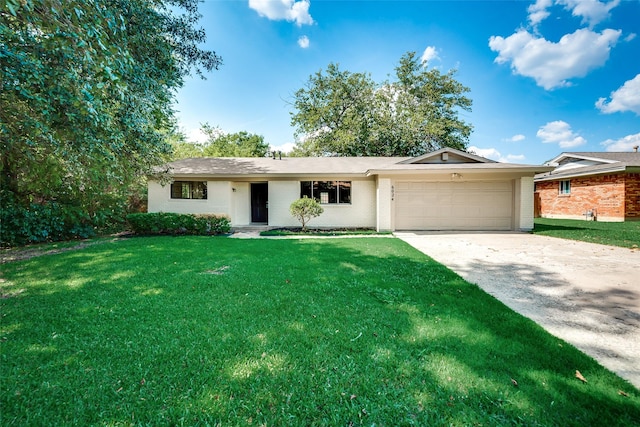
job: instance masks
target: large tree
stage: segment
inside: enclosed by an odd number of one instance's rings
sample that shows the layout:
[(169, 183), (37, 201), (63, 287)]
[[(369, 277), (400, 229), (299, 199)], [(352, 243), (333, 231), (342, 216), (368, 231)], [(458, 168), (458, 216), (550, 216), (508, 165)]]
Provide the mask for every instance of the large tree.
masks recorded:
[(183, 134), (178, 133), (171, 144), (173, 149), (170, 159), (173, 160), (196, 157), (264, 157), (267, 153), (269, 149), (269, 145), (265, 142), (263, 136), (249, 133), (245, 131), (234, 133), (225, 133), (218, 127), (213, 127), (207, 123), (203, 123), (201, 127), (202, 132), (207, 136), (207, 140), (202, 143), (189, 142)]
[(203, 124), (202, 131), (209, 137), (203, 150), (203, 155), (207, 157), (264, 157), (269, 149), (269, 145), (265, 142), (263, 136), (249, 133), (245, 131), (234, 133), (224, 133), (218, 128), (214, 128), (207, 124)]
[(375, 84), (368, 74), (341, 71), (338, 65), (331, 63), (327, 68), (326, 73), (321, 70), (310, 77), (305, 87), (295, 92), (294, 107), (297, 111), (293, 113), (291, 122), (296, 128), (296, 136), (299, 140), (293, 154), (308, 155), (353, 155), (368, 141), (373, 109), (371, 104), (375, 93)]
[(470, 90), (455, 79), (455, 70), (444, 74), (435, 69), (427, 69), (413, 51), (403, 55), (395, 71), (395, 80), (376, 84), (368, 74), (343, 71), (335, 64), (329, 64), (326, 72), (320, 71), (310, 77), (305, 87), (295, 92), (293, 105), (296, 111), (291, 114), (291, 124), (295, 126), (298, 142), (294, 151), (295, 155), (390, 156), (414, 156), (446, 146), (462, 149), (466, 148), (472, 127), (459, 117), (461, 112), (471, 110), (472, 100), (465, 95)]
[(197, 0), (6, 0), (0, 8), (0, 126), (2, 219), (16, 222), (20, 213), (26, 215), (38, 205), (70, 206), (91, 224), (113, 213), (131, 183), (168, 153), (171, 148), (166, 139), (174, 122), (172, 108), (176, 90), (182, 86), (184, 77), (194, 70), (199, 74), (218, 68), (222, 60), (214, 53), (197, 47), (205, 40), (205, 33), (198, 25)]

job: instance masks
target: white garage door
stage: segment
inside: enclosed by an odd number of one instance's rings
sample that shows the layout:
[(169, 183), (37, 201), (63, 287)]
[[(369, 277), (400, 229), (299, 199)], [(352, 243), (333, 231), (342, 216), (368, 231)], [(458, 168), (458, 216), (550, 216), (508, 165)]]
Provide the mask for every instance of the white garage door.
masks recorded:
[(395, 218), (395, 230), (512, 230), (513, 204), (513, 187), (511, 181), (486, 182), (444, 182), (400, 181), (395, 184), (396, 213)]

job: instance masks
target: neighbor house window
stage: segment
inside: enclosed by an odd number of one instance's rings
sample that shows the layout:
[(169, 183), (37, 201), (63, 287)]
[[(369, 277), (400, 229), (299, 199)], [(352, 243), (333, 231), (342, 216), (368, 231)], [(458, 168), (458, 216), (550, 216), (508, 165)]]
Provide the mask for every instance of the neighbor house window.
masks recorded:
[(562, 180), (564, 181), (559, 181), (559, 193), (562, 195), (567, 195), (571, 193), (570, 182), (570, 180)]
[(314, 198), (322, 204), (351, 204), (351, 181), (301, 181), (301, 190), (300, 197)]
[(174, 181), (171, 185), (171, 199), (207, 199), (207, 183), (202, 181)]

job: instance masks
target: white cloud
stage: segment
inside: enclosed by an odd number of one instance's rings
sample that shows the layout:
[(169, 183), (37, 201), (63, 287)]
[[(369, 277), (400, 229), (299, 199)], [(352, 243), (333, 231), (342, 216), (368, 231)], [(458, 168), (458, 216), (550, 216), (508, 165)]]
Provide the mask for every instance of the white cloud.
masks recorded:
[(551, 0), (537, 0), (534, 4), (530, 5), (527, 10), (529, 14), (528, 18), (531, 25), (535, 27), (546, 18), (548, 18), (551, 14), (548, 10), (554, 3), (565, 7), (565, 9), (571, 12), (573, 16), (582, 17), (582, 24), (588, 24), (591, 28), (595, 25), (609, 18), (611, 10), (620, 4), (620, 0), (613, 0), (609, 2), (602, 2), (598, 0), (556, 0), (555, 2)]
[(507, 139), (504, 141), (511, 142), (517, 142), (522, 141), (526, 139), (525, 135), (519, 134), (517, 134)]
[(473, 153), (479, 156), (494, 160), (498, 160), (501, 156), (500, 152), (494, 148), (481, 148), (474, 146), (468, 146), (468, 152)]
[(503, 156), (497, 149), (493, 148), (481, 148), (474, 146), (468, 146), (468, 152), (473, 153), (479, 156), (498, 161), (498, 162), (507, 163), (515, 161), (521, 161), (525, 159), (525, 155), (518, 155), (508, 154), (507, 156)]
[(637, 37), (637, 34), (635, 33), (630, 33), (630, 34), (626, 36), (624, 40), (625, 42), (629, 42), (633, 40)]
[(528, 7), (529, 16), (529, 20), (532, 26), (536, 26), (542, 21), (547, 18), (551, 14), (547, 10), (552, 4), (552, 0), (537, 0), (536, 2)]
[(523, 161), (525, 159), (525, 155), (522, 154), (518, 155), (509, 154), (506, 156), (506, 160), (509, 162), (519, 161)]
[(298, 38), (298, 44), (301, 48), (305, 49), (309, 47), (310, 43), (310, 42), (309, 38), (305, 35), (302, 36)]
[(290, 142), (288, 143), (287, 143), (271, 147), (271, 150), (280, 151), (284, 154), (285, 153), (289, 153), (292, 151), (296, 144), (291, 142)]
[(613, 0), (607, 3), (601, 2), (597, 0), (558, 0), (557, 3), (565, 6), (569, 10), (571, 11), (573, 16), (582, 17), (582, 23), (587, 24), (591, 27), (609, 18), (611, 10), (620, 4), (620, 0)]
[(201, 144), (205, 143), (208, 139), (208, 136), (203, 132), (202, 132), (201, 128), (191, 128), (186, 131), (186, 139), (188, 142)]
[(568, 123), (559, 120), (559, 121), (550, 122), (538, 129), (537, 136), (541, 139), (543, 143), (557, 143), (562, 148), (570, 148), (585, 144), (588, 141), (573, 131)]
[(610, 102), (605, 98), (599, 98), (595, 105), (599, 109), (606, 114), (617, 112), (632, 111), (639, 115), (640, 115), (640, 73), (632, 79), (624, 83), (622, 87), (619, 88), (610, 94)]
[(272, 20), (285, 20), (291, 22), (295, 22), (298, 26), (314, 24), (314, 20), (309, 13), (310, 1), (306, 0), (294, 1), (296, 0), (249, 0), (249, 7), (254, 10), (260, 15)]
[(600, 144), (605, 146), (607, 152), (628, 152), (633, 151), (634, 147), (640, 146), (640, 133), (638, 133), (633, 135), (629, 135), (617, 140), (610, 139), (605, 141)]
[(428, 62), (434, 59), (440, 59), (437, 50), (434, 46), (428, 46), (423, 53), (421, 59), (421, 63), (424, 64), (428, 64)]
[(555, 43), (534, 35), (522, 29), (506, 38), (499, 36), (492, 36), (489, 41), (489, 48), (500, 53), (494, 62), (501, 63), (510, 62), (513, 73), (534, 78), (537, 84), (548, 90), (555, 88), (569, 85), (568, 79), (585, 76), (590, 70), (602, 66), (608, 60), (611, 47), (615, 45), (621, 34), (620, 30), (607, 29), (599, 33), (586, 29), (580, 29), (571, 34), (564, 35), (559, 42)]

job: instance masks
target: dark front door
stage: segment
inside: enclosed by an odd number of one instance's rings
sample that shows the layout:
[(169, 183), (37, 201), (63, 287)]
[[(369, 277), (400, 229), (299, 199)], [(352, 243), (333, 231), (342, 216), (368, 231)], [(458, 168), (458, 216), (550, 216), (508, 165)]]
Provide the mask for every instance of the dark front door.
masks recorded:
[(251, 221), (254, 223), (268, 223), (268, 183), (251, 183)]

